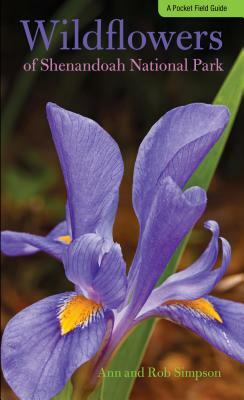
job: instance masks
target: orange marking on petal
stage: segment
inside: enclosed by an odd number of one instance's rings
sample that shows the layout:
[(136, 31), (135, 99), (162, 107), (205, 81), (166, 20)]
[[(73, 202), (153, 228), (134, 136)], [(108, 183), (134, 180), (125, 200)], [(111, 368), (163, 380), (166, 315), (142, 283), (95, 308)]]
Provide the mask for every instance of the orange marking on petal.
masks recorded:
[(213, 306), (208, 300), (201, 298), (198, 299), (194, 300), (176, 300), (168, 301), (164, 304), (169, 305), (182, 305), (188, 308), (190, 308), (203, 314), (208, 317), (216, 320), (221, 323), (223, 323), (223, 320)]
[(79, 326), (86, 325), (93, 316), (102, 309), (102, 306), (92, 300), (88, 299), (81, 295), (77, 295), (67, 299), (61, 306), (58, 316), (60, 322), (61, 332), (62, 335), (66, 334), (74, 329)]
[(62, 242), (63, 242), (68, 245), (69, 244), (72, 242), (72, 239), (70, 235), (66, 235), (64, 236), (60, 236), (56, 239), (58, 240)]

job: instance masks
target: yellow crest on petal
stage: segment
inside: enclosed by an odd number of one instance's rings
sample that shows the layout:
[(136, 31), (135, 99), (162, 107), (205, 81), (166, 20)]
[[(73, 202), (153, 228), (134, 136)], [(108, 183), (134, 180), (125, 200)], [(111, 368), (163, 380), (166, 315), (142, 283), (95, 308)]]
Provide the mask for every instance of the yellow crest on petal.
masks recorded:
[(62, 242), (63, 242), (68, 245), (69, 244), (72, 242), (72, 239), (70, 235), (66, 235), (64, 236), (60, 236), (56, 239), (58, 240)]
[(81, 326), (86, 326), (89, 322), (102, 308), (101, 304), (96, 303), (92, 300), (88, 299), (81, 295), (76, 295), (71, 297), (70, 297), (64, 301), (59, 310), (58, 316), (61, 330), (61, 334), (64, 335), (75, 329), (76, 327)]
[(223, 320), (215, 309), (213, 305), (207, 300), (203, 298), (198, 298), (200, 299), (192, 300), (175, 300), (169, 301), (164, 304), (169, 305), (181, 305), (187, 308), (189, 308), (198, 312), (208, 317), (209, 318), (214, 319), (223, 324)]

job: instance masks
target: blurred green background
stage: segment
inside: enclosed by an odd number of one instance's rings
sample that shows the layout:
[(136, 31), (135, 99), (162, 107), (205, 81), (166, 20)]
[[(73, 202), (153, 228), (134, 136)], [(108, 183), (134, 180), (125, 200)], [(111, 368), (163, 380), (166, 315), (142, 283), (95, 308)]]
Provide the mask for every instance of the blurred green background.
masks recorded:
[[(2, 168), (2, 228), (41, 234), (45, 234), (64, 217), (65, 191), (61, 173), (45, 115), (45, 105), (47, 101), (55, 102), (64, 107), (94, 119), (106, 129), (119, 143), (125, 162), (125, 176), (122, 183), (119, 209), (114, 229), (115, 240), (121, 243), (127, 264), (131, 262), (137, 241), (138, 229), (131, 202), (131, 185), (134, 161), (139, 144), (152, 124), (170, 108), (193, 102), (211, 102), (225, 78), (240, 50), (243, 31), (242, 21), (238, 19), (163, 19), (158, 15), (156, 1), (108, 1), (28, 1), (12, 4), (5, 0), (2, 3), (2, 106), (6, 116), (3, 121)], [(167, 51), (154, 51), (149, 47), (137, 52), (117, 51), (110, 52), (98, 51), (59, 51), (54, 47), (51, 55), (55, 61), (73, 62), (94, 61), (99, 57), (106, 61), (112, 61), (117, 57), (125, 60), (132, 56), (153, 60), (157, 57), (164, 62), (178, 62), (184, 57), (201, 57), (208, 62), (217, 57), (224, 63), (225, 71), (217, 73), (144, 73), (140, 72), (110, 73), (22, 73), (21, 68), (25, 59), (31, 55), (19, 19), (48, 19), (57, 14), (61, 17), (80, 18), (82, 28), (80, 34), (94, 28), (94, 18), (102, 18), (105, 24), (114, 18), (124, 18), (127, 32), (136, 30), (147, 31), (218, 30), (223, 32), (223, 48), (219, 51), (192, 51), (180, 52), (176, 46)], [(166, 321), (159, 321), (143, 361), (143, 365), (168, 366), (172, 368), (179, 364), (188, 369), (220, 369), (224, 372), (221, 380), (204, 380), (200, 382), (170, 379), (166, 381), (145, 379), (137, 381), (130, 399), (192, 399), (197, 400), (241, 398), (241, 369), (240, 364), (228, 358), (192, 334)], [(221, 234), (231, 242), (234, 254), (227, 275), (243, 273), (243, 261), (244, 215), (243, 210), (244, 196), (243, 181), (244, 162), (243, 109), (238, 115), (219, 167), (209, 192), (209, 204), (203, 219), (217, 219), (221, 226)], [(43, 253), (31, 257), (19, 258), (4, 258), (2, 265), (2, 329), (14, 314), (29, 304), (48, 295), (64, 291), (71, 287), (65, 278), (61, 265)], [(200, 220), (180, 266), (185, 266), (195, 259), (206, 244), (209, 237), (203, 230)], [(243, 282), (233, 287), (231, 276), (224, 286), (217, 288), (220, 296), (243, 302)], [(2, 400), (16, 399), (5, 383), (2, 390)]]

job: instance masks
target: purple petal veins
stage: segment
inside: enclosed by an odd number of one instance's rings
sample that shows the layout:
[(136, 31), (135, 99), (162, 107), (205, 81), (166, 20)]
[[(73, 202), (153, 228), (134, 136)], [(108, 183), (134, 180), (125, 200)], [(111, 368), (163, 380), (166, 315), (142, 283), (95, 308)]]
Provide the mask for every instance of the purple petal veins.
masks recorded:
[(193, 172), (205, 156), (221, 135), (229, 119), (229, 113), (227, 108), (223, 106), (215, 106), (199, 103), (195, 103), (173, 109), (160, 118), (153, 126), (141, 144), (138, 153), (135, 165), (133, 188), (133, 202), (135, 211), (142, 226), (149, 212), (155, 188), (160, 177), (170, 176), (182, 189)]
[(204, 211), (206, 206), (206, 196), (205, 191), (197, 187), (189, 189), (184, 193), (181, 190), (171, 178), (167, 177), (160, 181), (157, 189), (145, 227), (141, 237), (140, 246), (140, 256), (137, 267), (138, 273), (132, 300), (129, 307), (129, 312), (137, 314), (147, 299), (150, 294), (171, 257), (180, 242), (193, 226), (200, 217)]
[(101, 312), (84, 327), (78, 327), (66, 335), (61, 336), (58, 314), (58, 309), (67, 297), (68, 293), (61, 294), (49, 297), (36, 303), (17, 314), (8, 324), (4, 332), (2, 343), (2, 368), (6, 379), (14, 391), (21, 400), (49, 400), (59, 392), (75, 370), (82, 364), (91, 358), (98, 351), (105, 333), (106, 327), (106, 320), (104, 316)]
[[(196, 299), (210, 293), (221, 278), (225, 272), (229, 264), (231, 256), (231, 251), (229, 243), (224, 239), (219, 237), (219, 225), (214, 221), (209, 221), (205, 223), (205, 227), (211, 230), (213, 234), (211, 241), (206, 249), (196, 262), (195, 262), (189, 267), (172, 275), (159, 287), (153, 290), (148, 300), (144, 305), (140, 312), (140, 315), (147, 312), (149, 310), (158, 307), (164, 302), (171, 299), (187, 300)], [(215, 270), (213, 268), (217, 259), (218, 251), (218, 243), (219, 239), (221, 240), (223, 253), (221, 266)]]
[[(33, 254), (41, 250), (51, 255), (56, 258), (61, 260), (64, 249), (64, 244), (59, 242), (52, 236), (52, 232), (46, 237), (25, 233), (9, 231), (3, 231), (1, 234), (1, 249), (3, 253), (10, 256), (29, 255)], [(58, 235), (57, 238), (63, 234), (63, 229), (56, 229), (57, 227), (55, 229), (56, 234)]]
[(73, 237), (75, 238), (86, 233), (99, 233), (100, 235), (111, 239), (112, 235), (112, 226), (117, 208), (118, 198), (118, 191), (123, 172), (123, 161), (118, 146), (115, 142), (96, 122), (69, 111), (67, 111), (52, 103), (47, 103), (47, 115), (53, 138), (59, 157), (64, 176), (67, 192)]
[[(140, 241), (155, 193), (158, 181), (164, 177), (169, 176), (182, 188), (202, 160), (220, 137), (229, 119), (229, 112), (227, 108), (223, 106), (214, 106), (200, 103), (197, 103), (173, 109), (160, 118), (153, 126), (140, 145), (135, 165), (133, 184), (133, 205), (140, 224)], [(137, 261), (138, 253), (136, 253), (134, 261), (130, 269), (128, 279), (129, 281), (128, 298), (134, 289), (137, 272)]]
[(244, 363), (244, 340), (243, 336), (244, 324), (244, 306), (243, 304), (221, 299), (211, 296), (206, 296), (205, 298), (213, 307), (220, 317), (221, 321), (217, 320), (198, 310), (185, 305), (180, 302), (166, 304), (147, 312), (147, 314), (138, 318), (138, 322), (151, 316), (154, 316), (166, 318), (191, 330), (202, 337), (215, 347), (233, 358), (243, 363)]

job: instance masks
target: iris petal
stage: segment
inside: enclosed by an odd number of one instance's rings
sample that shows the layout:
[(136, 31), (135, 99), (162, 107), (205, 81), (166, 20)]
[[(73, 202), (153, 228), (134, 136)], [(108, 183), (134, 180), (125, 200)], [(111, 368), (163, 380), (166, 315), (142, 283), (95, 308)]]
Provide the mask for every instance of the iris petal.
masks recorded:
[(118, 145), (96, 122), (69, 111), (65, 110), (55, 104), (47, 103), (47, 115), (53, 137), (59, 157), (64, 176), (66, 186), (71, 222), (73, 239), (83, 234), (96, 232), (103, 236), (111, 239), (114, 217), (117, 209), (118, 197), (118, 191), (123, 172), (123, 163)]
[(133, 313), (138, 312), (145, 302), (150, 294), (179, 243), (189, 231), (200, 217), (205, 209), (206, 203), (206, 196), (205, 191), (197, 187), (189, 189), (183, 193), (172, 179), (168, 177), (159, 182), (157, 191), (154, 199), (151, 208), (144, 231), (142, 233), (137, 263), (134, 267), (137, 273), (134, 285), (134, 294), (129, 308), (133, 309)]
[(26, 233), (10, 231), (5, 231), (1, 232), (1, 249), (3, 253), (9, 256), (15, 256), (30, 255), (35, 253), (41, 250), (59, 259), (61, 259), (64, 248), (63, 244), (58, 242), (56, 239), (61, 236), (67, 235), (68, 231), (66, 220), (60, 223), (45, 237), (40, 236)]
[(126, 265), (123, 259), (120, 246), (116, 242), (111, 248), (108, 253), (105, 253), (102, 259), (100, 267), (94, 281), (93, 285), (94, 289), (99, 295), (100, 300), (110, 309), (117, 309), (125, 299), (127, 287), (126, 269)]
[[(244, 328), (244, 304), (234, 302), (217, 298), (212, 296), (208, 296), (203, 299), (199, 299), (194, 301), (173, 301), (168, 303), (149, 312), (138, 318), (138, 321), (153, 316), (168, 318), (174, 322), (187, 328), (202, 337), (216, 348), (233, 358), (244, 363), (244, 338), (243, 334)], [(203, 301), (210, 304), (203, 306)]]
[(103, 310), (101, 304), (96, 303), (92, 300), (88, 299), (81, 295), (74, 293), (71, 295), (69, 295), (60, 301), (58, 312), (58, 317), (60, 324), (61, 334), (64, 335), (72, 331), (78, 327), (84, 328), (89, 325), (91, 319), (96, 319), (99, 313), (103, 314)]
[(217, 258), (218, 252), (219, 228), (217, 223), (213, 221), (209, 221), (204, 225), (213, 232), (213, 236), (208, 246), (198, 260), (189, 267), (170, 276), (162, 285), (155, 289), (153, 291), (141, 311), (141, 314), (159, 306), (164, 302), (171, 299), (186, 300), (195, 299), (206, 295), (210, 293), (224, 274), (230, 262), (231, 255), (231, 251), (229, 243), (225, 239), (221, 238), (222, 246), (222, 254), (223, 252), (221, 267), (211, 270), (214, 266)]
[(66, 255), (64, 261), (64, 265), (67, 278), (72, 282), (77, 285), (84, 289), (86, 288), (88, 289), (92, 287), (92, 284), (99, 267), (99, 263), (106, 249), (106, 242), (103, 238), (96, 234), (86, 234), (74, 240), (67, 248)]
[(141, 144), (138, 153), (135, 166), (133, 185), (133, 204), (142, 229), (148, 216), (158, 180), (163, 177), (170, 176), (182, 188), (205, 156), (221, 135), (229, 119), (229, 113), (227, 108), (223, 106), (210, 105), (199, 103), (195, 103), (184, 106), (175, 108), (164, 115), (151, 129)]
[(74, 283), (81, 292), (90, 298), (103, 303), (107, 308), (116, 308), (121, 304), (125, 297), (126, 293), (127, 284), (125, 263), (121, 251), (120, 246), (105, 239), (96, 234), (86, 234), (75, 240), (67, 247), (66, 254), (64, 260), (65, 271), (68, 279)]
[(128, 302), (134, 287), (138, 271), (137, 267), (140, 261), (140, 244), (141, 240), (151, 208), (158, 182), (165, 177), (169, 176), (182, 188), (211, 148), (220, 137), (229, 119), (229, 112), (227, 108), (223, 106), (216, 106), (199, 103), (194, 103), (186, 106), (178, 107), (165, 114), (151, 129), (141, 144), (138, 153), (135, 165), (133, 184), (133, 205), (140, 224), (140, 233), (139, 244), (131, 267), (129, 273), (128, 279), (129, 285), (127, 298), (125, 303)]
[(58, 393), (63, 387), (74, 371), (81, 365), (90, 359), (98, 351), (106, 331), (106, 318), (101, 310), (93, 315), (87, 324), (80, 325), (62, 336), (59, 316), (61, 306), (66, 301), (76, 295), (76, 293), (65, 293), (49, 297), (36, 303), (17, 314), (8, 324), (4, 332), (2, 343), (2, 365), (4, 376), (11, 387), (22, 400), (48, 400)]
[[(140, 232), (143, 232), (150, 210), (155, 193), (156, 188), (159, 180), (169, 176), (182, 188), (200, 163), (222, 134), (229, 119), (229, 110), (224, 106), (219, 106), (200, 103), (195, 103), (184, 106), (178, 107), (168, 112), (155, 123), (140, 145), (135, 165), (133, 183), (133, 205), (140, 224)], [(133, 286), (136, 273), (137, 257), (136, 253), (136, 259), (133, 263), (129, 273), (129, 287)], [(130, 287), (127, 294), (131, 293)]]

